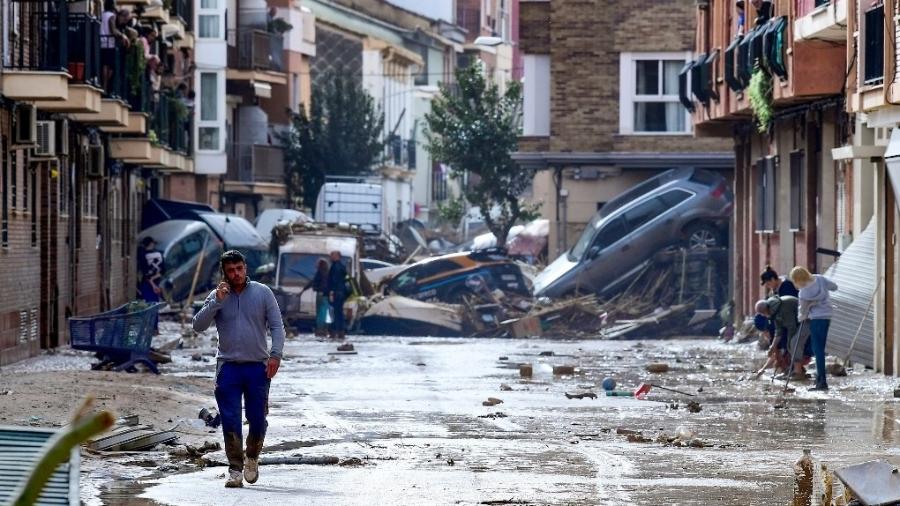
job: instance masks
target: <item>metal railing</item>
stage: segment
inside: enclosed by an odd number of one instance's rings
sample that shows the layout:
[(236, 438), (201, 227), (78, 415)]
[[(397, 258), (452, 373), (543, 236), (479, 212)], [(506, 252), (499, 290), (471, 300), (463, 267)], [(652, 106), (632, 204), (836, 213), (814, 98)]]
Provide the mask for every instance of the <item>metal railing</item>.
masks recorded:
[(404, 140), (398, 135), (394, 134), (389, 136), (384, 148), (384, 157), (385, 163), (400, 167), (404, 167), (410, 170), (415, 170), (416, 166), (416, 145), (415, 141), (409, 140)]
[(71, 77), (71, 82), (83, 83), (100, 86), (101, 65), (100, 46), (100, 20), (92, 15), (81, 13), (72, 13), (68, 18), (67, 42), (68, 46), (67, 57), (67, 69)]
[(14, 70), (51, 71), (68, 71), (69, 16), (67, 4), (64, 0), (50, 1), (34, 1), (12, 0), (8, 11), (13, 14), (4, 21), (15, 36), (10, 38), (8, 57), (3, 67)]
[(129, 77), (126, 62), (127, 57), (126, 50), (119, 38), (113, 35), (103, 35), (98, 37), (100, 44), (100, 58), (101, 64), (100, 83), (106, 97), (125, 99), (128, 86)]
[(230, 46), (228, 67), (241, 70), (283, 71), (283, 52), (284, 44), (282, 34), (254, 28), (244, 28), (235, 30), (228, 30), (228, 42)]
[(151, 128), (155, 134), (159, 144), (173, 151), (190, 154), (192, 150), (192, 117), (190, 109), (180, 97), (175, 96), (171, 90), (164, 90), (158, 94), (155, 100), (151, 100)]
[(193, 27), (192, 23), (193, 19), (193, 2), (190, 0), (172, 0), (172, 10), (171, 14), (181, 19), (184, 24), (187, 31), (192, 31)]
[(257, 144), (246, 144), (236, 143), (232, 147), (235, 156), (232, 157), (236, 164), (229, 173), (229, 178), (237, 181), (257, 183), (261, 182), (270, 183), (284, 183), (284, 151), (280, 146)]

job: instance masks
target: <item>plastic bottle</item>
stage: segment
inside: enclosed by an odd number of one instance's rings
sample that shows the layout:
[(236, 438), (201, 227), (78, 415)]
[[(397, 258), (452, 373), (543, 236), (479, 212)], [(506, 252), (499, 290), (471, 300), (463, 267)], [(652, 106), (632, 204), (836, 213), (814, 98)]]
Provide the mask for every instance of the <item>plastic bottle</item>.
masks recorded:
[(795, 463), (794, 468), (795, 479), (794, 488), (794, 498), (791, 506), (811, 506), (813, 483), (813, 462), (811, 456), (811, 450), (805, 449), (801, 458)]

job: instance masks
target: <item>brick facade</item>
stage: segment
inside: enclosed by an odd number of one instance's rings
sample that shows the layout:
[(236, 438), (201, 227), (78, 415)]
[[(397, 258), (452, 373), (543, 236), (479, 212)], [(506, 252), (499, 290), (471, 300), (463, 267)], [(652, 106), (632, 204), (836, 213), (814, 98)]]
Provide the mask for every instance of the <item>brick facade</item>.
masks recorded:
[[(519, 20), (522, 49), (525, 55), (549, 55), (550, 73), (550, 134), (546, 137), (523, 137), (519, 147), (519, 153), (563, 154), (573, 152), (591, 154), (649, 152), (659, 154), (663, 161), (666, 153), (696, 153), (696, 159), (701, 160), (713, 154), (721, 159), (733, 151), (732, 142), (722, 138), (694, 138), (691, 132), (664, 134), (623, 134), (620, 125), (620, 66), (623, 53), (684, 52), (685, 60), (694, 48), (696, 3), (679, 0), (575, 0), (545, 2), (522, 0)], [(565, 218), (557, 222), (556, 189), (551, 172), (540, 170), (534, 182), (535, 199), (542, 203), (542, 214), (551, 219), (550, 257), (572, 244), (580, 231), (601, 204), (628, 187), (656, 174), (667, 165), (660, 163), (653, 167), (636, 167), (624, 169), (620, 175), (596, 181), (577, 180), (570, 177), (571, 171), (565, 169), (562, 185), (569, 193)], [(581, 165), (610, 165), (606, 163), (585, 161), (559, 164), (553, 168), (571, 169)], [(539, 162), (532, 162), (540, 169), (550, 169), (549, 164)], [(727, 162), (719, 168), (730, 173), (731, 165)], [(563, 226), (565, 240), (559, 240)]]
[(135, 297), (134, 238), (138, 230), (140, 204), (144, 195), (135, 191), (133, 168), (102, 179), (86, 179), (83, 158), (77, 155), (87, 144), (87, 135), (70, 131), (71, 155), (54, 162), (30, 159), (26, 149), (16, 149), (8, 143), (10, 129), (9, 110), (0, 111), (0, 158), (4, 166), (0, 174), (0, 187), (4, 193), (7, 234), (0, 250), (0, 260), (4, 267), (0, 280), (0, 366), (33, 356), (43, 349), (69, 344), (67, 317), (93, 314), (120, 305)]

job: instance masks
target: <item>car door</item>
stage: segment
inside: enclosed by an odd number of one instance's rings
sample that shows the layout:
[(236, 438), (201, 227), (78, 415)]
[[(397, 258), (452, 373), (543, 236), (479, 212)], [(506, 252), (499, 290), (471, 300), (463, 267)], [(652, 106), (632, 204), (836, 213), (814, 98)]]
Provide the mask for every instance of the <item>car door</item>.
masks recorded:
[(670, 242), (678, 234), (668, 233), (665, 219), (658, 219), (666, 212), (667, 208), (663, 201), (657, 196), (645, 200), (624, 212), (628, 233), (624, 239), (620, 251), (623, 256), (623, 263), (627, 264), (627, 268), (623, 270), (623, 274), (651, 257), (661, 248)]
[(619, 260), (614, 252), (621, 248), (620, 242), (627, 234), (627, 229), (624, 217), (620, 215), (603, 224), (597, 232), (593, 241), (585, 254), (588, 256), (586, 266), (582, 272), (576, 273), (579, 277), (577, 285), (578, 293), (595, 292), (601, 291), (620, 269)]

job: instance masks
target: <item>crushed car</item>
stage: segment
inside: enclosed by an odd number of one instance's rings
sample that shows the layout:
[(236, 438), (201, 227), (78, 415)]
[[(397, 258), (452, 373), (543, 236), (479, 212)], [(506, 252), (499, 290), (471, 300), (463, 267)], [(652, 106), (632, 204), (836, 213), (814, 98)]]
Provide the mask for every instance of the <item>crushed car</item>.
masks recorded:
[(604, 295), (623, 288), (639, 272), (646, 267), (656, 253), (669, 246), (681, 245), (690, 250), (720, 248), (726, 247), (727, 225), (733, 210), (733, 195), (724, 176), (706, 170), (688, 168), (669, 170), (628, 190), (605, 205), (591, 220), (574, 246), (558, 258), (534, 279), (534, 294), (538, 297), (561, 298), (590, 293)]

